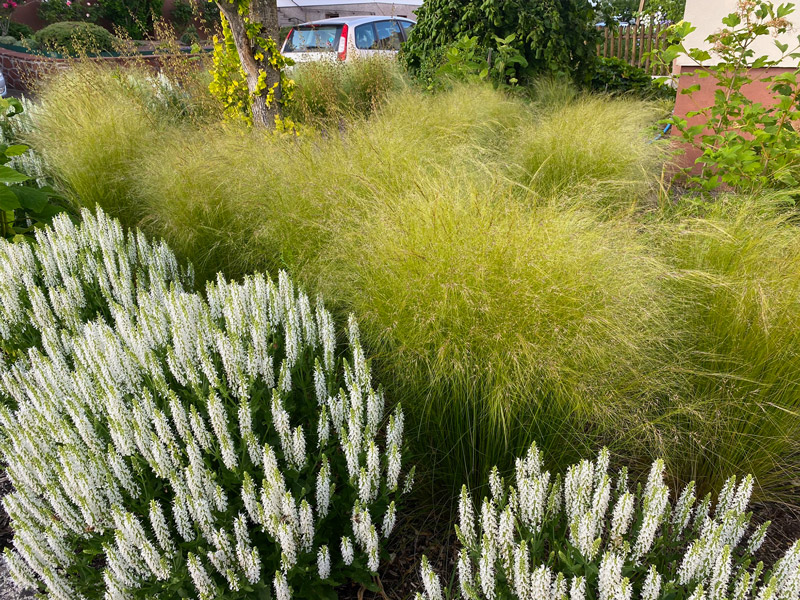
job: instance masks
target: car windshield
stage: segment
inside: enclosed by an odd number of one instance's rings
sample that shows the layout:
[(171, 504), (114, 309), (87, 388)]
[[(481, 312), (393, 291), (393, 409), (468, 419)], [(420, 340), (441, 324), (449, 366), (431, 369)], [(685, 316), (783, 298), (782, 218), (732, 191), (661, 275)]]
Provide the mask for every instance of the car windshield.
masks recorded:
[(332, 52), (337, 50), (339, 40), (341, 33), (342, 25), (330, 24), (331, 25), (311, 26), (302, 26), (294, 28), (290, 33), (285, 44), (283, 52)]

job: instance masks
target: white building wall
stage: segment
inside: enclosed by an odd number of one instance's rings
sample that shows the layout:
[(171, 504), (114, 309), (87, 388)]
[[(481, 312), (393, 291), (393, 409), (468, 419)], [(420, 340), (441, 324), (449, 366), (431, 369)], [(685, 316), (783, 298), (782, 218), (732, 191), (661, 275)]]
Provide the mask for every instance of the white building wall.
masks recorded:
[[(738, 0), (687, 0), (684, 19), (698, 28), (686, 38), (685, 44), (686, 48), (702, 48), (710, 50), (705, 38), (723, 28), (722, 19), (729, 14), (736, 11), (738, 4)], [(770, 36), (765, 36), (752, 46), (756, 56), (767, 55), (775, 59), (779, 58), (781, 54), (775, 45), (775, 39)], [(776, 39), (789, 45), (790, 50), (798, 46), (797, 36), (800, 31), (800, 8), (787, 17), (794, 25), (794, 31), (789, 31)], [(689, 66), (695, 63), (684, 55), (676, 60), (682, 66)], [(794, 66), (797, 62), (790, 59), (781, 64), (781, 66)], [(707, 64), (714, 64), (719, 60), (712, 54), (712, 60)]]

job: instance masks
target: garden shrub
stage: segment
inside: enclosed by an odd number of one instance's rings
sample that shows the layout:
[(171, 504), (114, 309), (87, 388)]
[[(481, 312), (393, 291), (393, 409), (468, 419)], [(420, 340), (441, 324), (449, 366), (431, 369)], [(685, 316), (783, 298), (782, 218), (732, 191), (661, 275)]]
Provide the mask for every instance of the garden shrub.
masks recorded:
[(594, 68), (590, 84), (591, 89), (601, 92), (614, 94), (625, 93), (631, 93), (644, 98), (675, 98), (675, 90), (653, 79), (644, 69), (630, 64), (626, 61), (615, 57), (599, 57)]
[(525, 59), (513, 66), (513, 75), (518, 81), (531, 75), (568, 73), (581, 80), (585, 79), (596, 57), (595, 41), (597, 34), (594, 25), (594, 9), (587, 0), (549, 0), (535, 3), (503, 0), (429, 0), (417, 12), (417, 22), (403, 48), (402, 57), (413, 73), (425, 66), (431, 58), (440, 55), (440, 49), (464, 37), (476, 37), (480, 48), (496, 48), (498, 40), (509, 40), (508, 46)]
[[(746, 512), (753, 488), (753, 477), (727, 479), (712, 509), (711, 494), (698, 502), (694, 481), (685, 486), (674, 504), (669, 501), (670, 491), (663, 481), (664, 462), (654, 462), (644, 489), (630, 490), (626, 470), (621, 471), (615, 482), (609, 472), (609, 453), (605, 448), (594, 462), (585, 459), (554, 478), (544, 469), (541, 455), (534, 444), (524, 458), (516, 459), (515, 484), (506, 488), (496, 469), (491, 475), (491, 496), (483, 498), (478, 519), (468, 488), (462, 487), (456, 531), (462, 546), (458, 562), (458, 591), (452, 589), (447, 597), (474, 600), (482, 598), (576, 600), (595, 597), (601, 600), (714, 599), (778, 598), (782, 600), (796, 600), (800, 595), (800, 540), (796, 541), (770, 571), (765, 573), (761, 561), (753, 567), (753, 555), (764, 542), (770, 522), (754, 527), (745, 542), (753, 513)], [(443, 589), (427, 560), (423, 556), (421, 571), (425, 593), (416, 595), (418, 600), (444, 600)]]
[[(800, 183), (800, 135), (795, 126), (800, 113), (797, 108), (800, 91), (800, 69), (774, 74), (773, 68), (787, 61), (796, 61), (800, 44), (785, 44), (779, 40), (773, 40), (779, 52), (776, 56), (758, 55), (754, 49), (771, 37), (777, 37), (791, 30), (792, 24), (787, 17), (795, 11), (792, 3), (778, 5), (764, 0), (750, 2), (740, 2), (735, 11), (723, 19), (723, 27), (705, 39), (710, 50), (684, 47), (683, 39), (696, 28), (685, 22), (675, 26), (673, 37), (678, 40), (662, 53), (661, 60), (668, 64), (678, 55), (688, 56), (696, 65), (697, 80), (681, 90), (681, 94), (693, 95), (701, 89), (702, 79), (709, 78), (703, 85), (716, 87), (713, 104), (681, 115), (675, 114), (665, 121), (675, 127), (683, 143), (700, 152), (695, 164), (682, 170), (690, 185), (704, 191), (711, 191), (723, 186), (729, 186), (747, 193), (755, 193), (765, 189), (778, 188), (795, 191)], [(756, 81), (766, 84), (771, 98), (767, 101), (755, 100), (747, 90)], [(713, 52), (717, 59), (709, 64)]]
[[(413, 472), (401, 481), (404, 418), (399, 405), (386, 420), (383, 391), (374, 389), (354, 318), (347, 325), (348, 360), (336, 357), (336, 325), (319, 300), (314, 308), (283, 271), (277, 283), (259, 274), (234, 284), (221, 277), (207, 285), (205, 297), (164, 285), (172, 266), (148, 264), (169, 255), (135, 235), (125, 242), (115, 221), (95, 230), (91, 220), (81, 228), (62, 220), (40, 238), (48, 247), (34, 249), (22, 265), (2, 260), (2, 281), (20, 269), (28, 295), (11, 312), (30, 302), (43, 338), (43, 349), (31, 348), (25, 357), (4, 366), (0, 386), (7, 405), (0, 409), (3, 458), (15, 490), (2, 499), (14, 529), (13, 549), (5, 549), (6, 561), (17, 583), (55, 598), (184, 597), (194, 592), (202, 599), (268, 597), (272, 588), (278, 598), (335, 598), (334, 587), (351, 579), (369, 585), (396, 521), (398, 496), (410, 488)], [(91, 320), (78, 327), (80, 304), (110, 308), (111, 320)], [(137, 275), (155, 270), (155, 285), (137, 287)], [(87, 293), (99, 287), (102, 299)], [(68, 327), (60, 329), (55, 313)]]
[(33, 37), (34, 33), (33, 29), (29, 26), (25, 24), (12, 21), (9, 25), (8, 35), (20, 40)]
[(18, 40), (14, 37), (9, 35), (10, 36), (0, 36), (0, 44), (5, 45), (16, 45)]
[(69, 54), (75, 54), (81, 52), (99, 52), (112, 51), (114, 47), (114, 37), (104, 28), (91, 23), (73, 22), (57, 22), (42, 29), (35, 34), (35, 39), (43, 48)]
[(66, 22), (95, 22), (102, 14), (102, 5), (100, 0), (43, 0), (38, 7), (38, 16), (43, 20), (49, 23)]

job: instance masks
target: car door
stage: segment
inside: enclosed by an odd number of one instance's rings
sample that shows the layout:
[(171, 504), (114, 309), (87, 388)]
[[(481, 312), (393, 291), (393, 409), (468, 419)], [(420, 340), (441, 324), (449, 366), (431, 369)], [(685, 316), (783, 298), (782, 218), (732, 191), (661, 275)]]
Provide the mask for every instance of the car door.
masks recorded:
[(355, 44), (355, 53), (357, 57), (369, 57), (374, 55), (378, 52), (376, 31), (373, 22), (369, 22), (355, 27), (353, 36)]
[(377, 49), (378, 54), (389, 56), (395, 56), (400, 50), (403, 39), (403, 33), (400, 24), (396, 19), (376, 21), (375, 25)]

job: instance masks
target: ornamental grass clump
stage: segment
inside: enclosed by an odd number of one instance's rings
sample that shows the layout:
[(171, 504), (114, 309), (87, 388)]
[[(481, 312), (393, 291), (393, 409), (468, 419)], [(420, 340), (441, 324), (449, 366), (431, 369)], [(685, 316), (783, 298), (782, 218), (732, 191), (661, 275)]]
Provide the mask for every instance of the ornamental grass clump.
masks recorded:
[[(15, 491), (2, 499), (16, 535), (4, 556), (16, 582), (56, 599), (186, 597), (197, 594), (200, 599), (270, 597), (335, 598), (334, 587), (348, 580), (366, 582), (379, 566), (383, 545), (395, 526), (399, 496), (410, 487), (414, 472), (401, 477), (404, 419), (399, 406), (387, 420), (383, 393), (374, 389), (354, 318), (347, 327), (349, 360), (337, 358), (335, 324), (319, 300), (314, 308), (283, 271), (277, 283), (259, 274), (234, 284), (221, 278), (207, 286), (205, 298), (172, 285), (138, 290), (137, 303), (109, 302), (111, 320), (96, 319), (76, 328), (62, 328), (44, 351), (32, 346), (25, 357), (6, 366), (0, 379), (2, 455)], [(78, 250), (64, 245), (58, 259), (66, 265), (78, 260)], [(48, 303), (49, 280), (27, 287)], [(101, 231), (97, 234), (101, 246), (114, 245)]]
[[(770, 522), (753, 528), (747, 508), (753, 489), (753, 477), (727, 479), (713, 507), (710, 493), (700, 500), (696, 494), (694, 481), (685, 486), (674, 504), (670, 502), (670, 488), (663, 482), (664, 464), (660, 459), (653, 464), (644, 487), (629, 488), (627, 470), (621, 470), (616, 480), (609, 474), (609, 453), (605, 448), (594, 462), (585, 459), (569, 468), (563, 479), (543, 470), (541, 454), (533, 444), (524, 458), (516, 459), (515, 485), (506, 487), (496, 468), (490, 473), (490, 497), (485, 497), (478, 512), (466, 487), (462, 488), (456, 532), (462, 545), (457, 563), (457, 583), (449, 597), (462, 599), (577, 600), (686, 599), (694, 600), (753, 599), (797, 600), (800, 595), (800, 540), (765, 574), (762, 561), (753, 566), (753, 555), (763, 544)], [(417, 593), (417, 600), (443, 600), (446, 594), (425, 556), (420, 567), (425, 593)]]

